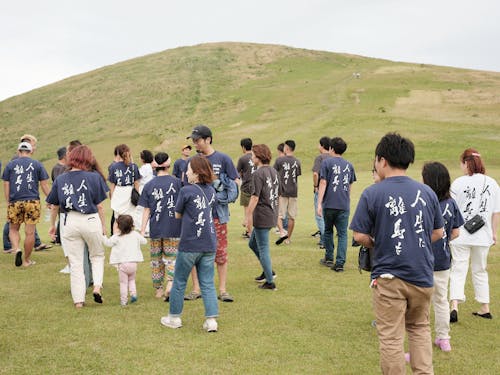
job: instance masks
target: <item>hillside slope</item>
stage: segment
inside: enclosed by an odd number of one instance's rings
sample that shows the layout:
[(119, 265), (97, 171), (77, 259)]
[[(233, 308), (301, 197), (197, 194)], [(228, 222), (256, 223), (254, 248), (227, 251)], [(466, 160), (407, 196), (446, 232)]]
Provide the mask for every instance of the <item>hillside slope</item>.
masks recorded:
[(411, 137), (417, 145), (417, 158), (438, 159), (455, 164), (460, 151), (467, 146), (479, 147), (489, 166), (499, 169), (500, 162), (496, 148), (500, 135), (500, 73), (484, 72), (434, 66), (400, 63), (351, 55), (289, 48), (284, 46), (232, 43), (215, 43), (174, 49), (119, 63), (73, 77), (10, 99), (0, 102), (0, 158), (5, 162), (14, 152), (20, 134), (27, 132), (35, 134), (40, 140), (36, 157), (51, 164), (54, 159), (56, 149), (73, 138), (91, 144), (104, 166), (111, 160), (113, 146), (119, 143), (129, 143), (136, 156), (142, 148), (163, 149), (175, 156), (193, 125), (203, 122), (214, 129), (214, 144), (235, 158), (239, 155), (239, 138), (250, 136), (258, 143), (268, 143), (273, 149), (280, 142), (290, 137), (298, 142), (297, 155), (309, 165), (316, 152), (317, 140), (323, 135), (344, 137), (349, 144), (349, 158), (368, 170), (374, 146), (382, 134), (388, 131), (398, 131)]

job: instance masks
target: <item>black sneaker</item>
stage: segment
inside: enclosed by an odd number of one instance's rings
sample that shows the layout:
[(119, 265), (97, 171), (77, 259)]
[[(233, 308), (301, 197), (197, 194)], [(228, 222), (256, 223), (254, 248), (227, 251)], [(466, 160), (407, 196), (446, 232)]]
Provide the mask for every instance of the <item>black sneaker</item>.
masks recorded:
[(271, 290), (276, 291), (277, 289), (277, 288), (274, 282), (272, 283), (268, 283), (266, 282), (258, 286), (261, 289)]
[(337, 264), (333, 266), (332, 265), (331, 269), (336, 272), (343, 272), (344, 270), (344, 269), (343, 265), (337, 265)]
[(242, 239), (243, 238), (249, 239), (250, 237), (248, 232), (244, 232), (242, 235)]
[(311, 234), (312, 237), (317, 237), (321, 235), (319, 234), (321, 234), (319, 230), (317, 231), (316, 232)]
[(328, 260), (324, 258), (320, 259), (319, 263), (322, 265), (330, 268), (334, 266), (334, 264), (333, 260)]
[[(265, 275), (263, 271), (262, 274), (254, 279), (257, 283), (262, 283), (266, 281)], [(272, 271), (273, 279), (273, 281), (276, 277), (276, 275), (274, 271)]]
[(458, 314), (457, 310), (452, 310), (450, 314), (450, 323), (454, 323), (458, 322)]

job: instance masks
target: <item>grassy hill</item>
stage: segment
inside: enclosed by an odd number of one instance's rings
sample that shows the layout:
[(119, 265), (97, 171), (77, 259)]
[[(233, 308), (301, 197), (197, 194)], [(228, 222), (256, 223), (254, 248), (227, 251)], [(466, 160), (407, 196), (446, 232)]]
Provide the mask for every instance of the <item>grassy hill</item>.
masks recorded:
[(104, 166), (110, 161), (114, 145), (124, 142), (131, 146), (136, 156), (142, 148), (163, 149), (175, 156), (192, 126), (202, 122), (213, 128), (215, 145), (235, 158), (239, 155), (239, 139), (248, 135), (258, 143), (268, 143), (271, 147), (288, 138), (296, 139), (298, 145), (297, 154), (308, 167), (316, 152), (316, 141), (323, 135), (344, 137), (349, 145), (349, 158), (361, 168), (368, 169), (374, 147), (381, 135), (388, 131), (398, 131), (408, 136), (417, 144), (417, 160), (439, 159), (450, 165), (457, 164), (458, 153), (466, 147), (475, 146), (482, 152), (488, 167), (498, 170), (500, 163), (495, 148), (500, 136), (500, 73), (483, 72), (435, 66), (400, 63), (351, 55), (289, 48), (282, 46), (232, 43), (218, 43), (173, 49), (123, 62), (70, 78), (10, 99), (0, 102), (0, 157), (4, 162), (12, 155), (20, 135), (26, 132), (35, 134), (40, 140), (37, 156), (40, 160), (53, 163), (57, 147), (77, 138), (92, 146)]
[[(303, 162), (303, 175), (299, 180), (299, 213), (291, 245), (271, 246), (273, 266), (278, 275), (276, 293), (258, 290), (252, 279), (262, 271), (241, 234), (242, 210), (238, 204), (231, 205), (231, 220), (228, 230), (229, 255), (228, 290), (236, 297), (233, 304), (220, 304), (219, 333), (209, 336), (201, 330), (203, 307), (201, 300), (186, 303), (183, 315), (184, 328), (174, 331), (160, 327), (159, 318), (167, 313), (168, 304), (154, 298), (147, 245), (143, 247), (146, 262), (139, 266), (137, 281), (139, 303), (121, 309), (116, 271), (106, 262), (104, 304), (98, 307), (88, 294), (86, 308), (76, 312), (71, 303), (68, 276), (58, 273), (65, 263), (60, 247), (32, 255), (38, 265), (25, 269), (15, 268), (12, 255), (0, 255), (0, 303), (4, 313), (0, 323), (0, 374), (151, 373), (167, 369), (180, 374), (206, 373), (221, 374), (368, 374), (379, 373), (377, 332), (369, 325), (373, 317), (368, 273), (357, 273), (357, 248), (348, 247), (346, 272), (339, 274), (317, 264), (323, 254), (310, 234), (316, 230), (313, 215), (311, 168), (320, 136), (343, 136), (349, 146), (345, 156), (355, 165), (358, 180), (353, 186), (352, 210), (362, 189), (370, 183), (374, 147), (385, 132), (398, 131), (415, 142), (417, 160), (408, 173), (419, 180), (422, 162), (438, 159), (448, 165), (453, 179), (459, 175), (458, 156), (467, 147), (477, 147), (484, 157), (488, 174), (500, 181), (500, 74), (426, 65), (410, 64), (350, 55), (254, 44), (220, 43), (174, 49), (101, 68), (0, 102), (0, 159), (5, 163), (12, 156), (22, 133), (32, 133), (40, 139), (36, 155), (49, 170), (55, 162), (55, 150), (74, 138), (90, 144), (102, 166), (109, 165), (115, 144), (129, 143), (137, 160), (141, 149), (165, 150), (176, 158), (193, 125), (204, 122), (214, 131), (214, 146), (236, 160), (240, 153), (239, 140), (249, 136), (257, 143), (267, 143), (274, 150), (278, 143), (291, 138), (297, 142), (296, 154)], [(500, 374), (499, 352), (500, 244), (491, 249), (488, 260), (493, 320), (486, 322), (471, 315), (477, 308), (469, 280), (466, 285), (467, 302), (460, 306), (460, 321), (451, 328), (453, 351), (447, 354), (434, 349), (435, 372), (441, 374)], [(42, 239), (47, 241), (47, 220), (37, 226)], [(0, 212), (5, 212), (5, 201), (0, 199)]]

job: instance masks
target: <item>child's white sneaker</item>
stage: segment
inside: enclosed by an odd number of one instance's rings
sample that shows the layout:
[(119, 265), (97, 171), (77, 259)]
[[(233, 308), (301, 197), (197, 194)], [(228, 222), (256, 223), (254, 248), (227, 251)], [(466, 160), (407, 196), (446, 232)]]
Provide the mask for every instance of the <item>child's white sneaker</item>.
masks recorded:
[(208, 332), (217, 332), (218, 328), (218, 324), (215, 318), (207, 318), (204, 323), (202, 328)]
[(182, 327), (182, 322), (180, 317), (173, 317), (169, 315), (167, 316), (162, 317), (160, 321), (162, 325), (163, 325), (170, 328), (178, 328)]

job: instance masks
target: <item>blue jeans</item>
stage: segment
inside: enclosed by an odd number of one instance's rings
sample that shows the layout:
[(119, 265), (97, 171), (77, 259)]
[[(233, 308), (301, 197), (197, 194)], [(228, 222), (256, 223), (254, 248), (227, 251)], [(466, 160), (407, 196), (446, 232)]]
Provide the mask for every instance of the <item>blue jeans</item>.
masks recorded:
[[(8, 250), (12, 247), (9, 236), (9, 224), (10, 223), (6, 222), (3, 229), (3, 242), (4, 250)], [(41, 245), (41, 241), (37, 231), (35, 228), (35, 247), (37, 247)], [(17, 249), (12, 249), (15, 250)]]
[(322, 216), (318, 216), (317, 213), (318, 196), (318, 192), (314, 192), (314, 209), (315, 219), (317, 226), (317, 227), (320, 232), (320, 244), (324, 244), (324, 238), (325, 226), (324, 219)]
[(335, 227), (337, 234), (338, 241), (337, 246), (337, 256), (335, 262), (336, 265), (344, 266), (346, 260), (347, 242), (347, 234), (349, 215), (349, 211), (324, 208), (323, 213), (325, 228), (324, 236), (325, 242), (325, 259), (333, 261), (334, 250), (333, 229)]
[(255, 254), (259, 260), (263, 268), (267, 283), (273, 283), (272, 267), (269, 244), (269, 234), (270, 228), (257, 228), (255, 226), (249, 240), (249, 246)]
[(194, 265), (196, 266), (202, 297), (205, 309), (205, 317), (209, 318), (218, 316), (218, 304), (214, 281), (214, 270), (215, 252), (206, 253), (178, 252), (175, 267), (175, 274), (170, 296), (169, 314), (172, 316), (180, 316), (183, 310), (184, 297), (187, 281)]

